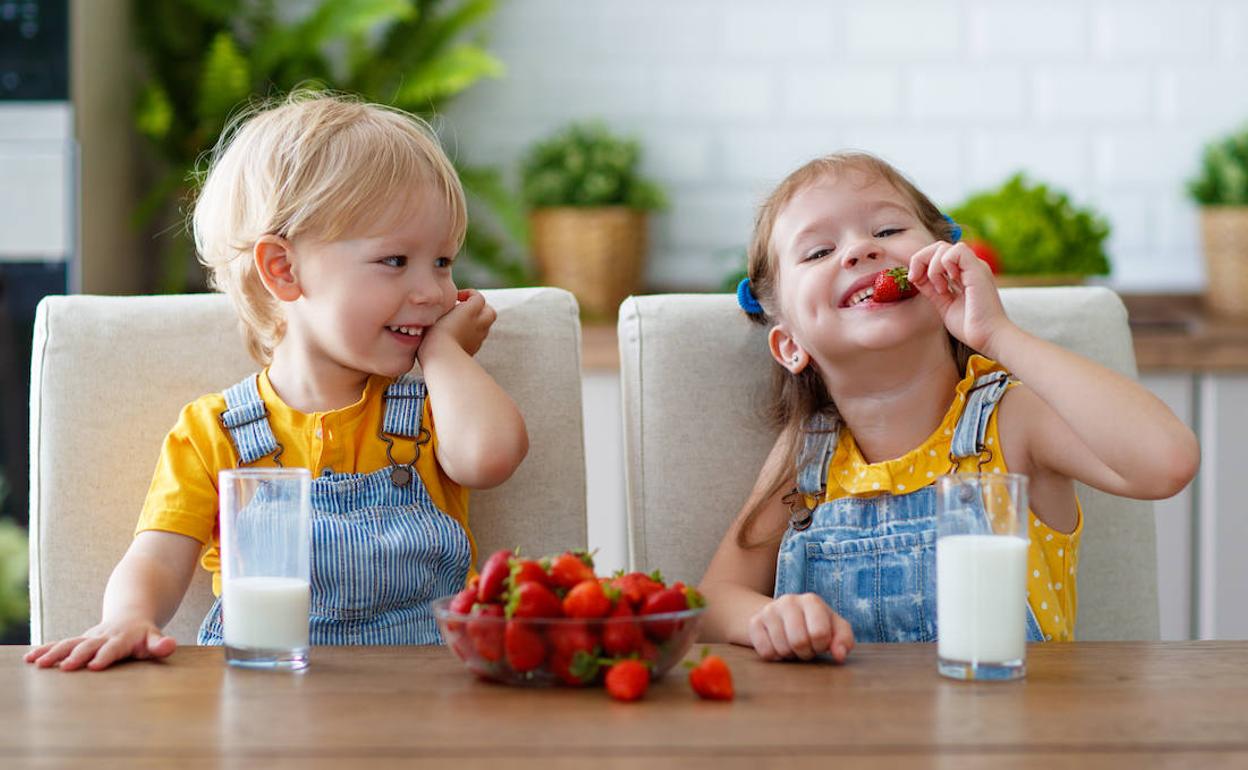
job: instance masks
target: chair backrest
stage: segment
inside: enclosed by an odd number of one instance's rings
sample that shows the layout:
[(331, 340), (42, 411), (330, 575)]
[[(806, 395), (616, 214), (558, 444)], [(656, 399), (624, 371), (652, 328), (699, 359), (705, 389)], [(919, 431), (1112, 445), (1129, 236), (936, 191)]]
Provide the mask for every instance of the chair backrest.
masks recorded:
[[(164, 435), (173, 425), (182, 406), (200, 395), (222, 390), (258, 368), (245, 352), (233, 311), (224, 295), (139, 297), (66, 296), (45, 298), (36, 313), (31, 376), (31, 567), (30, 574), (32, 643), (78, 633), (98, 621), (105, 581), (131, 539)], [(499, 316), (477, 358), (516, 401), (526, 419), (530, 440), (529, 455), (513, 477), (499, 488), (471, 494), (470, 523), (481, 553), (517, 545), (534, 554), (586, 544), (584, 451), (581, 413), (580, 330), (577, 307), (572, 295), (556, 288), (485, 291), (487, 299)], [(194, 643), (196, 629), (213, 601), (208, 572), (200, 569), (169, 631), (182, 642)]]
[[(776, 435), (761, 414), (769, 396), (771, 363), (763, 328), (750, 323), (738, 309), (733, 295), (657, 295), (630, 298), (622, 305), (619, 320), (630, 564), (639, 569), (661, 568), (666, 577), (699, 581), (724, 532), (742, 507)], [(1078, 633), (1080, 639), (1157, 639), (1159, 631), (1156, 586), (1155, 520), (1151, 503), (1117, 498), (1077, 484), (1086, 516), (1080, 554)], [(1111, 290), (1097, 287), (1003, 289), (1002, 298), (1009, 316), (1024, 329), (1134, 378), (1137, 372), (1124, 304)]]

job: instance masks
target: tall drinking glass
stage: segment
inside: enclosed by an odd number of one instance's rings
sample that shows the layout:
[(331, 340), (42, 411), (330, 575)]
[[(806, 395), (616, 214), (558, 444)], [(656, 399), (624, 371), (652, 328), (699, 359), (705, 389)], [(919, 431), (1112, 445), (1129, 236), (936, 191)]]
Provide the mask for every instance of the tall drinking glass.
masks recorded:
[(937, 539), (937, 605), (939, 670), (942, 675), (965, 680), (1015, 680), (1025, 675), (1027, 598), (1026, 585), (1028, 542), (1027, 476), (1019, 474), (957, 473), (938, 478), (936, 486)]
[(226, 662), (240, 666), (300, 670), (308, 665), (310, 590), (310, 471), (302, 468), (249, 468), (221, 470), (219, 478), (221, 538), (222, 605)]

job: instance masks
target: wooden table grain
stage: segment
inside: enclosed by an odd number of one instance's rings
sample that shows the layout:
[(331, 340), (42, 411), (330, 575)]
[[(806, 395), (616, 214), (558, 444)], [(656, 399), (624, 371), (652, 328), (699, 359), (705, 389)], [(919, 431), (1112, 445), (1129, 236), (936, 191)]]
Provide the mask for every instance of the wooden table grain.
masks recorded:
[(310, 669), (301, 675), (242, 670), (225, 667), (220, 649), (184, 647), (163, 663), (133, 662), (100, 673), (39, 670), (20, 662), (24, 647), (0, 647), (0, 767), (500, 767), (674, 767), (729, 768), (862, 766), (979, 767), (1248, 767), (1248, 642), (1189, 642), (1185, 643), (1079, 643), (1030, 646), (1027, 679), (1011, 683), (960, 683), (937, 676), (933, 645), (861, 645), (843, 667), (829, 663), (762, 663), (746, 648), (712, 645), (733, 668), (738, 697), (730, 703), (698, 701), (678, 668), (653, 687), (641, 703), (614, 703), (602, 690), (518, 689), (477, 681), (442, 647), (314, 647)]

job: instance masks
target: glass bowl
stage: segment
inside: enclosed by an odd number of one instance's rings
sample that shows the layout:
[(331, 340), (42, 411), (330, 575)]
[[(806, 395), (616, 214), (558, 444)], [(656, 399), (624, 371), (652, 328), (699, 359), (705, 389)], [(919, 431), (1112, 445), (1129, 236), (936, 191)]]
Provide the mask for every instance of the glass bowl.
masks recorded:
[(652, 682), (659, 678), (684, 657), (695, 640), (704, 608), (700, 607), (670, 613), (594, 619), (553, 618), (508, 619), (496, 615), (462, 614), (450, 611), (448, 606), (453, 596), (436, 599), (431, 605), (445, 644), (475, 675), (492, 681), (521, 686), (586, 686), (600, 682), (612, 659), (634, 657), (648, 663)]

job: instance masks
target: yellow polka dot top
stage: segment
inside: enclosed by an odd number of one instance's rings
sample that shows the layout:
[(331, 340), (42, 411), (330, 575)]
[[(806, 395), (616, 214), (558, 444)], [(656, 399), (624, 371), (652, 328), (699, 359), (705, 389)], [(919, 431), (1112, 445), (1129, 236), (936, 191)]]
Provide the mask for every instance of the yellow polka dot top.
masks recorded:
[[(919, 446), (901, 457), (872, 464), (866, 462), (849, 431), (842, 426), (837, 447), (829, 463), (825, 497), (820, 501), (807, 497), (808, 506), (848, 496), (869, 496), (886, 492), (895, 495), (907, 494), (934, 483), (936, 478), (951, 471), (950, 454), (954, 430), (966, 402), (967, 393), (979, 376), (1005, 368), (982, 356), (974, 355), (968, 363), (966, 375), (956, 386), (954, 400), (936, 430)], [(1078, 545), (1083, 523), (1082, 511), (1076, 499), (1078, 515), (1076, 528), (1069, 534), (1051, 529), (1029, 510), (1030, 538), (1028, 557), (1028, 602), (1046, 640), (1072, 641), (1077, 609), (1076, 576)], [(958, 471), (1005, 473), (1008, 469), (999, 447), (998, 410), (994, 409), (989, 419), (985, 438), (986, 452), (979, 458), (969, 457), (959, 460)]]

